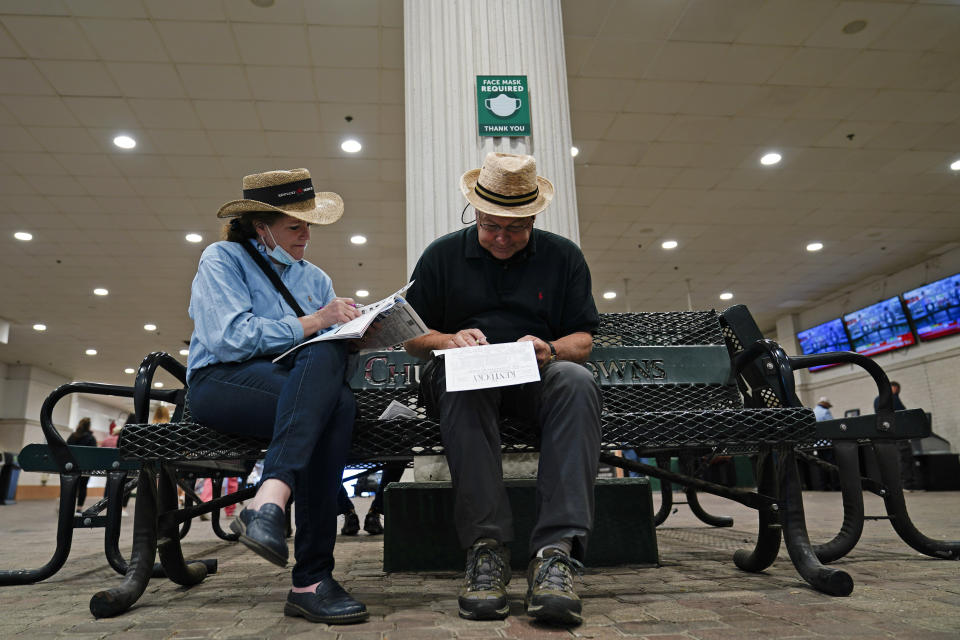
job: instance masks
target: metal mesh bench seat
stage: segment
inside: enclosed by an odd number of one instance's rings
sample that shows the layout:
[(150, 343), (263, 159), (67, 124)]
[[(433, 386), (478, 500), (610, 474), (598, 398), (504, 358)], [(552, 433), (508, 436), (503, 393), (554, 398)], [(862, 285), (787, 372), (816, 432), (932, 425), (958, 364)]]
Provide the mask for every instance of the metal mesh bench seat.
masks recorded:
[[(688, 449), (711, 451), (719, 455), (754, 452), (763, 444), (789, 443), (795, 445), (816, 441), (816, 425), (812, 411), (801, 408), (700, 411), (670, 411), (603, 414), (603, 450), (635, 449), (650, 453), (667, 450)], [(254, 439), (223, 434), (193, 422), (129, 425), (125, 428), (122, 451), (123, 458), (172, 462), (198, 460), (262, 459), (268, 443)], [(355, 426), (350, 459), (356, 462), (374, 462), (409, 458), (416, 455), (443, 453), (438, 423), (424, 418), (358, 422)], [(507, 418), (500, 424), (503, 452), (518, 453), (538, 450), (538, 437), (529, 423)]]

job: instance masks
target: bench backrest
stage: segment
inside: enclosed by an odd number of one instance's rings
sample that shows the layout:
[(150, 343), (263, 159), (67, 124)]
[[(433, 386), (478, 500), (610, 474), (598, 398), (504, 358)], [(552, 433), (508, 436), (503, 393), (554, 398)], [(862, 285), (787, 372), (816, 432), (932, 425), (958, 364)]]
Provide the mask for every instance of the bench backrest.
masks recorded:
[[(730, 359), (716, 311), (701, 312), (654, 312), (601, 314), (601, 322), (590, 358), (585, 364), (602, 388), (606, 412), (619, 413), (658, 410), (698, 410), (735, 408), (742, 405), (731, 371)], [(423, 409), (417, 406), (416, 392), (422, 363), (402, 350), (361, 353), (351, 365), (350, 384), (357, 396), (361, 419), (376, 419), (392, 399), (422, 413)]]

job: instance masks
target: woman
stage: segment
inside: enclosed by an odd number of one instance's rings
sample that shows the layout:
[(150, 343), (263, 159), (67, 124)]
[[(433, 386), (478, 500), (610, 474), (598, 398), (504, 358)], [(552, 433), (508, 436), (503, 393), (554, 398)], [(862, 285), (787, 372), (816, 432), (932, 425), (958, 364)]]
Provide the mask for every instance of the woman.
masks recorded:
[[(284, 510), (292, 494), (296, 501), (293, 584), (285, 605), (284, 614), (330, 624), (358, 622), (369, 617), (364, 605), (351, 597), (332, 577), (337, 520), (336, 496), (350, 442), (356, 405), (345, 379), (347, 349), (343, 341), (313, 342), (274, 364), (272, 358), (308, 338), (360, 315), (352, 299), (335, 297), (331, 279), (321, 269), (303, 259), (313, 224), (328, 225), (341, 218), (344, 203), (336, 193), (315, 193), (307, 169), (252, 174), (243, 178), (244, 199), (225, 203), (216, 215), (232, 220), (224, 227), (224, 240), (204, 249), (192, 287), (189, 312), (195, 323), (188, 356), (188, 378), (192, 415), (200, 422), (219, 431), (269, 439), (261, 485), (248, 507), (243, 509), (230, 526), (248, 548), (277, 565), (285, 567), (288, 555)], [(272, 270), (292, 296), (291, 305), (263, 269)]]
[[(97, 442), (95, 437), (91, 431), (91, 421), (89, 417), (84, 417), (78, 423), (76, 430), (68, 437), (67, 442), (68, 445), (97, 447)], [(90, 477), (82, 474), (78, 481), (77, 506), (76, 515), (81, 515), (83, 506), (87, 493), (87, 487)]]
[[(109, 435), (100, 442), (99, 447), (117, 448), (119, 436), (121, 431), (125, 426), (136, 422), (136, 417), (134, 413), (128, 413), (123, 425), (117, 425), (111, 421), (110, 431)], [(127, 509), (131, 496), (131, 492), (124, 492), (122, 502), (121, 515), (125, 517), (129, 515)]]

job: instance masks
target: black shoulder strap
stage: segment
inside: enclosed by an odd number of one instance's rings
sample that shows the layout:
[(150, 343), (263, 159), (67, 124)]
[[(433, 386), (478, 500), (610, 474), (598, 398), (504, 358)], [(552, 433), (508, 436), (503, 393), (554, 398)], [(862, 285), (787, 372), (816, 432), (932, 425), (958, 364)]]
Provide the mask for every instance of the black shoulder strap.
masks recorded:
[(244, 239), (240, 243), (246, 251), (261, 269), (274, 285), (298, 317), (307, 315), (299, 305), (282, 281), (277, 273), (270, 265), (267, 261), (251, 244), (248, 240)]

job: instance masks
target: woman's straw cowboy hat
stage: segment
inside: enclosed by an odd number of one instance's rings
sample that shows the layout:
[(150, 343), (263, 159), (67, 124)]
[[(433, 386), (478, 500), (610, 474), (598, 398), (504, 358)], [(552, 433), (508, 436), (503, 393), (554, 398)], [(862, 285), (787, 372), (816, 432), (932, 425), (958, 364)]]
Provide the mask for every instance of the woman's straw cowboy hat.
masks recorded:
[(486, 155), (482, 168), (468, 171), (462, 175), (460, 187), (467, 200), (478, 210), (488, 214), (506, 217), (526, 217), (535, 215), (545, 209), (550, 203), (554, 195), (554, 187), (549, 180), (537, 175), (535, 160), (533, 156), (491, 152)]
[(343, 200), (338, 194), (331, 192), (315, 192), (309, 171), (303, 168), (298, 169), (270, 171), (245, 176), (242, 181), (243, 199), (228, 202), (220, 207), (217, 216), (221, 218), (234, 217), (250, 212), (276, 212), (283, 213), (310, 223), (324, 225), (334, 223), (342, 216), (344, 208)]

